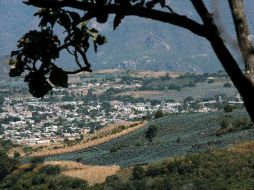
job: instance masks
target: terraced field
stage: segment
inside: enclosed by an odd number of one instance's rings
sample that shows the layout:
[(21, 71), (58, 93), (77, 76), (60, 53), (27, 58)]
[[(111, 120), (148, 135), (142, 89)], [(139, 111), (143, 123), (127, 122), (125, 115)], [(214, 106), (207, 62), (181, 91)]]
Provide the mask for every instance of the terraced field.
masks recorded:
[[(124, 167), (136, 164), (144, 163), (162, 160), (168, 157), (209, 150), (216, 148), (221, 148), (241, 142), (254, 139), (254, 128), (231, 132), (221, 136), (216, 136), (215, 133), (220, 127), (220, 122), (226, 115), (234, 118), (247, 117), (247, 113), (243, 110), (235, 110), (233, 113), (227, 114), (222, 112), (212, 113), (196, 113), (190, 114), (172, 115), (155, 120), (147, 124), (147, 126), (139, 129), (132, 133), (102, 144), (77, 152), (51, 156), (47, 156), (46, 160), (74, 160), (82, 158), (82, 159), (85, 164), (103, 165), (111, 165), (116, 164)], [(147, 142), (144, 137), (144, 133), (147, 127), (152, 124), (158, 125), (158, 133), (153, 143)]]

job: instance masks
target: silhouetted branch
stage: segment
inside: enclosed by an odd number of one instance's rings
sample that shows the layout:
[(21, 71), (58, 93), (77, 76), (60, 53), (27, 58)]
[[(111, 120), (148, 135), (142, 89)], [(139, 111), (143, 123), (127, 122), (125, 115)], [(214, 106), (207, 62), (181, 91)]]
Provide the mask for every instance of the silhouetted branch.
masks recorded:
[(189, 30), (195, 34), (200, 35), (198, 36), (206, 37), (206, 34), (203, 25), (198, 23), (184, 15), (180, 15), (175, 13), (171, 13), (158, 10), (150, 9), (144, 7), (130, 6), (125, 6), (118, 4), (99, 4), (82, 1), (72, 0), (28, 0), (23, 3), (31, 5), (42, 8), (54, 8), (69, 7), (90, 12), (86, 19), (95, 17), (102, 14), (123, 14), (127, 16), (135, 16), (147, 18), (163, 22), (182, 27)]

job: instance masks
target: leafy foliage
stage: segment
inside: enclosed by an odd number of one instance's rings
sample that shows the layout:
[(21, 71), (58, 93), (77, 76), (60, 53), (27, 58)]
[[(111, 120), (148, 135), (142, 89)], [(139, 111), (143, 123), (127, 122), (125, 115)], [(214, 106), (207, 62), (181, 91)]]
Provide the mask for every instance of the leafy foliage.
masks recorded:
[(227, 105), (224, 107), (224, 111), (228, 113), (233, 111), (234, 109), (234, 107), (233, 106), (228, 104), (229, 105)]
[[(62, 9), (52, 8), (45, 9), (42, 9), (34, 15), (39, 17), (41, 20), (39, 24), (41, 30), (34, 30), (27, 33), (20, 39), (17, 46), (19, 49), (11, 53), (12, 58), (9, 63), (11, 67), (9, 74), (10, 77), (14, 77), (22, 75), (22, 73), (26, 73), (25, 82), (28, 82), (29, 90), (33, 96), (40, 98), (52, 90), (53, 86), (68, 87), (68, 74), (73, 74), (84, 71), (91, 72), (90, 65), (85, 54), (90, 46), (89, 39), (92, 39), (96, 52), (97, 50), (97, 45), (101, 45), (107, 42), (106, 38), (100, 34), (96, 29), (87, 27), (87, 19), (82, 18), (78, 13)], [(56, 58), (58, 60), (60, 53), (65, 50), (75, 58), (75, 61), (79, 69), (74, 71), (65, 71), (56, 65)], [(61, 26), (64, 30), (65, 38), (61, 41), (54, 33), (55, 24)], [(83, 64), (79, 61), (81, 57)]]
[(30, 189), (55, 190), (69, 190), (73, 189), (78, 190), (84, 190), (88, 189), (88, 187), (87, 182), (80, 179), (72, 178), (64, 176), (59, 173), (59, 167), (57, 166), (44, 166), (39, 170), (33, 170), (33, 168), (20, 168), (16, 169), (13, 173), (5, 177), (5, 180), (1, 183), (0, 181), (0, 189), (15, 189), (19, 190), (24, 189)]
[(43, 163), (44, 162), (44, 158), (40, 157), (32, 157), (30, 160), (30, 162), (34, 168), (36, 166), (39, 164)]
[(159, 110), (156, 111), (154, 115), (155, 119), (157, 119), (164, 116), (164, 115), (163, 111), (159, 109)]
[(1, 150), (0, 151), (0, 169), (1, 167), (0, 172), (0, 182), (9, 174), (16, 168), (16, 164), (17, 164), (16, 160), (12, 159), (10, 159), (7, 155), (5, 151)]
[[(50, 7), (52, 8), (42, 8), (35, 14), (40, 20), (39, 24), (40, 30), (34, 30), (27, 33), (18, 41), (17, 50), (11, 53), (12, 58), (10, 61), (11, 68), (8, 76), (14, 77), (19, 76), (25, 73), (25, 82), (28, 82), (29, 90), (32, 95), (39, 98), (51, 91), (54, 86), (67, 87), (68, 85), (68, 74), (74, 74), (84, 71), (91, 72), (91, 66), (87, 58), (86, 53), (90, 46), (90, 42), (92, 41), (95, 52), (97, 52), (98, 46), (102, 45), (107, 42), (106, 37), (101, 35), (95, 28), (88, 28), (88, 24), (90, 19), (95, 17), (98, 23), (103, 23), (107, 22), (109, 16), (108, 12), (102, 11), (84, 10), (84, 16), (80, 16), (79, 12), (69, 10), (62, 8)], [(129, 7), (144, 7), (148, 9), (152, 9), (158, 4), (163, 8), (167, 8), (172, 12), (174, 11), (167, 5), (165, 0), (116, 0), (112, 1), (108, 0), (96, 1), (90, 0), (83, 3), (89, 3), (93, 5), (105, 5), (114, 4), (119, 6), (120, 10), (114, 18), (113, 27), (115, 29), (119, 26), (126, 15), (126, 10)], [(79, 69), (72, 71), (65, 71), (56, 65), (56, 61), (62, 51), (66, 51), (71, 55), (72, 55)], [(53, 33), (57, 25), (64, 29), (64, 37), (62, 41)], [(32, 3), (28, 1), (27, 4)], [(79, 60), (81, 59), (83, 63)]]
[(238, 131), (247, 129), (251, 129), (253, 128), (253, 124), (250, 119), (251, 118), (245, 117), (243, 117), (233, 118), (229, 116), (227, 116), (222, 120), (220, 124), (221, 128), (218, 129), (215, 134), (218, 136), (226, 135), (228, 133), (232, 133)]
[(136, 180), (134, 179), (140, 179), (144, 177), (145, 173), (145, 171), (143, 167), (138, 165), (134, 167), (132, 173), (132, 179)]
[(47, 175), (55, 175), (60, 174), (60, 167), (58, 166), (52, 166), (48, 165), (50, 166), (46, 166), (40, 169), (41, 174), (42, 173), (45, 173)]
[[(160, 190), (177, 189), (202, 189), (206, 190), (211, 189), (251, 189), (254, 184), (252, 179), (253, 173), (252, 164), (253, 166), (253, 152), (245, 154), (236, 153), (224, 150), (217, 151), (195, 154), (190, 154), (183, 157), (179, 157), (152, 164), (149, 164), (140, 166), (136, 166), (132, 169), (132, 173), (127, 181), (124, 175), (124, 181), (120, 173), (118, 176), (111, 177), (106, 183), (97, 186), (97, 189), (129, 189), (133, 190), (146, 189)], [(137, 173), (137, 170), (142, 172)]]
[(150, 125), (145, 133), (145, 138), (150, 142), (152, 142), (154, 139), (156, 135), (157, 131), (157, 127), (154, 125)]

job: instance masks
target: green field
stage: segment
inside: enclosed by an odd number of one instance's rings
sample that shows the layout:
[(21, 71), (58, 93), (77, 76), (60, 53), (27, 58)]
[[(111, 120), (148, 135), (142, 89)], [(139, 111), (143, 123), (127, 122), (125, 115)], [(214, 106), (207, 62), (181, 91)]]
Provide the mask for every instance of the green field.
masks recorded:
[[(147, 99), (152, 99), (165, 100), (172, 99), (178, 102), (183, 102), (186, 97), (191, 96), (195, 98), (196, 99), (208, 98), (212, 98), (217, 95), (223, 95), (223, 94), (229, 97), (232, 97), (239, 93), (237, 91), (234, 87), (228, 88), (223, 87), (223, 84), (227, 83), (229, 81), (221, 79), (211, 84), (206, 83), (208, 82), (197, 83), (195, 87), (185, 87), (180, 90), (181, 91), (173, 90), (152, 90), (134, 91), (130, 91), (118, 94), (119, 95), (130, 95), (137, 98), (138, 97), (143, 97)], [(180, 81), (176, 79), (174, 83), (171, 83), (177, 85), (181, 85)]]
[(158, 131), (157, 135), (152, 143), (149, 143), (144, 137), (144, 133), (148, 126), (145, 127), (125, 136), (83, 151), (46, 157), (46, 160), (75, 160), (80, 157), (85, 163), (90, 164), (108, 165), (109, 164), (118, 164), (124, 167), (136, 164), (147, 163), (163, 160), (168, 157), (196, 152), (201, 152), (217, 148), (221, 148), (241, 142), (254, 139), (254, 128), (230, 132), (220, 136), (215, 135), (216, 131), (221, 128), (220, 124), (224, 117), (235, 118), (248, 117), (246, 111), (242, 110), (235, 110), (231, 113), (215, 112), (217, 113), (197, 113), (176, 115), (172, 115), (149, 122), (149, 125), (154, 124), (158, 127)]

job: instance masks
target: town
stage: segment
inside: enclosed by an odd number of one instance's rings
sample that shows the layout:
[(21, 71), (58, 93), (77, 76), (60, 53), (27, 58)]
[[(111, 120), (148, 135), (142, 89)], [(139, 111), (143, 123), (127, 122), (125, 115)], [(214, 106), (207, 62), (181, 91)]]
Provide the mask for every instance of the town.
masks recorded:
[[(194, 112), (214, 112), (222, 109), (224, 105), (242, 106), (242, 101), (239, 95), (227, 80), (223, 74), (215, 74), (211, 76), (206, 74), (201, 75), (187, 74), (178, 76), (174, 78), (168, 75), (157, 77), (138, 77), (128, 72), (115, 74), (109, 73), (100, 73), (94, 74), (88, 77), (80, 75), (70, 78), (68, 88), (57, 88), (53, 90), (51, 94), (42, 99), (35, 98), (28, 94), (26, 87), (10, 89), (1, 86), (1, 92), (5, 92), (2, 96), (2, 105), (0, 111), (0, 138), (8, 139), (15, 143), (23, 145), (28, 145), (47, 144), (61, 142), (66, 139), (71, 140), (75, 140), (83, 138), (84, 134), (93, 133), (97, 130), (109, 124), (124, 121), (138, 121), (158, 117), (159, 113), (164, 114), (174, 114)], [(215, 83), (221, 87), (215, 94), (208, 97), (199, 97), (199, 94), (192, 96), (188, 89), (197, 88), (204, 83), (214, 85), (210, 87), (214, 92)], [(162, 98), (158, 95), (150, 93), (159, 91), (165, 93), (167, 98)], [(182, 100), (177, 97), (172, 98), (172, 91), (182, 95)], [(222, 88), (227, 94), (220, 94)], [(182, 83), (185, 79), (189, 83)], [(145, 97), (147, 93), (151, 97)], [(158, 89), (153, 88), (158, 87)]]

